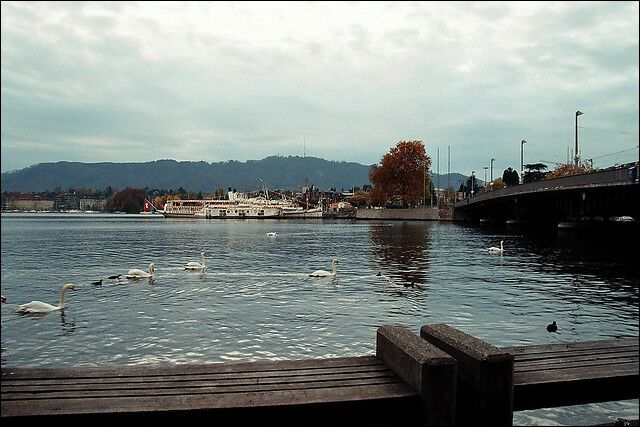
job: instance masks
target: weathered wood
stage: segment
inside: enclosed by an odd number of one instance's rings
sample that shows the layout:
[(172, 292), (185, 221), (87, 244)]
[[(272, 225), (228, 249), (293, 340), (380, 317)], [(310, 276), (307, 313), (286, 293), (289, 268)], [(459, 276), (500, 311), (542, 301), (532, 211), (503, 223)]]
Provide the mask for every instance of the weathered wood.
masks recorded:
[(401, 326), (384, 326), (377, 329), (376, 356), (388, 366), (420, 395), (424, 405), (426, 425), (453, 425), (455, 421), (456, 383), (456, 362), (452, 357), (425, 341), (405, 327)]
[[(326, 358), (295, 360), (245, 362), (198, 364), (160, 365), (127, 365), (92, 367), (71, 367), (62, 369), (58, 368), (11, 368), (8, 374), (13, 378), (18, 378), (22, 376), (30, 378), (39, 377), (47, 377), (54, 378), (64, 376), (83, 377), (103, 377), (136, 376), (140, 377), (158, 375), (165, 375), (169, 371), (176, 375), (194, 374), (219, 373), (228, 373), (233, 372), (242, 373), (314, 369), (345, 367), (380, 365), (383, 364), (373, 357), (345, 357), (343, 358)], [(3, 381), (5, 378), (5, 371), (3, 371)]]
[(583, 350), (593, 351), (591, 350), (603, 349), (606, 351), (616, 348), (623, 348), (627, 347), (638, 348), (638, 338), (630, 337), (626, 338), (620, 338), (608, 340), (597, 340), (583, 341), (568, 343), (559, 343), (517, 346), (503, 347), (502, 349), (509, 352), (515, 356), (522, 354), (529, 354), (541, 353), (546, 354), (550, 353), (568, 351), (572, 353)]
[(612, 340), (589, 341), (572, 343), (536, 345), (502, 348), (514, 355), (514, 410), (521, 410), (638, 398), (639, 394), (639, 352), (638, 337)]
[[(374, 356), (352, 358), (320, 359), (293, 361), (237, 363), (188, 366), (138, 366), (91, 368), (25, 369), (2, 368), (2, 411), (3, 423), (23, 417), (56, 416), (135, 416), (164, 420), (168, 417), (193, 418), (214, 416), (216, 420), (252, 423), (266, 416), (274, 416), (273, 421), (279, 425), (320, 424), (352, 424), (356, 419), (356, 415), (376, 425), (394, 425), (393, 411), (401, 411), (415, 422), (422, 422), (422, 405), (417, 393), (400, 379), (396, 374)], [(279, 419), (277, 414), (300, 416), (304, 419)]]
[(458, 366), (457, 394), (456, 409), (456, 424), (461, 425), (512, 425), (513, 356), (481, 340), (445, 324), (423, 325), (420, 332), (421, 337), (452, 356), (456, 359)]

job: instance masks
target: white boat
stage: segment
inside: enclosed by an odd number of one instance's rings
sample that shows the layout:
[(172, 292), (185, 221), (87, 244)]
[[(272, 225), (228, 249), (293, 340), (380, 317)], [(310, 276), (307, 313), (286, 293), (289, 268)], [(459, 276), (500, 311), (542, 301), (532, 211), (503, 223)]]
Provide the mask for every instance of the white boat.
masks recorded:
[(194, 217), (196, 213), (201, 211), (204, 206), (205, 200), (170, 200), (165, 203), (162, 213), (165, 217)]
[(297, 205), (291, 200), (286, 198), (273, 200), (263, 197), (256, 197), (250, 198), (245, 194), (233, 191), (229, 191), (227, 199), (181, 200), (171, 200), (167, 201), (161, 213), (166, 217), (203, 218), (209, 219), (218, 218), (322, 218), (322, 208), (305, 209)]
[(301, 207), (290, 207), (288, 208), (284, 208), (282, 215), (283, 217), (292, 218), (322, 218), (322, 208), (318, 207), (317, 208), (305, 209)]
[(228, 193), (228, 199), (220, 200), (216, 199), (194, 200), (171, 200), (166, 202), (163, 213), (164, 217), (220, 218), (276, 218), (281, 217), (283, 208), (269, 204), (265, 199), (261, 200), (257, 198), (251, 199), (242, 194), (233, 191)]

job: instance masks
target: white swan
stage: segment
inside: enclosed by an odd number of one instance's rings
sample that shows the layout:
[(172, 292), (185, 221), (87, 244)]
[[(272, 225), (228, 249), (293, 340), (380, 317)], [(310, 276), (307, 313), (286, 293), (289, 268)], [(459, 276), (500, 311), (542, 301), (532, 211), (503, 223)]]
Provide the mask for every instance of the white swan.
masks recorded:
[(29, 303), (20, 305), (17, 310), (17, 312), (22, 313), (45, 313), (49, 312), (63, 309), (65, 306), (65, 295), (68, 290), (76, 290), (75, 286), (70, 283), (64, 285), (62, 289), (60, 298), (60, 302), (58, 306), (54, 306), (50, 304), (39, 301), (33, 301)]
[(265, 234), (268, 236), (271, 237), (277, 237), (277, 233), (275, 232), (269, 232)]
[(149, 278), (153, 277), (153, 274), (155, 270), (155, 265), (152, 263), (150, 263), (148, 272), (138, 269), (130, 269), (126, 275), (124, 276), (129, 279), (145, 278)]
[(201, 262), (200, 263), (196, 262), (188, 262), (184, 268), (186, 270), (200, 270), (204, 271), (206, 268), (206, 262), (205, 260), (206, 252), (201, 252), (200, 254), (201, 258)]
[(500, 247), (490, 247), (487, 249), (489, 252), (502, 253), (504, 250), (503, 244), (503, 240), (501, 240), (500, 243)]
[(310, 274), (309, 273), (309, 277), (323, 277), (336, 276), (336, 267), (338, 263), (338, 259), (333, 259), (332, 264), (332, 273), (329, 272), (324, 270), (318, 270)]

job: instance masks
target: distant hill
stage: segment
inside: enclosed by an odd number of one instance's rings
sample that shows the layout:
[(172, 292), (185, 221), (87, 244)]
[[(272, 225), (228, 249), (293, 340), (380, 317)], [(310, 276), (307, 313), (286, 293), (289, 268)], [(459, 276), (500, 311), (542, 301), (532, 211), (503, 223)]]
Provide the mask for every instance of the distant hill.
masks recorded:
[[(351, 162), (336, 162), (313, 157), (288, 156), (290, 157), (271, 156), (261, 160), (251, 160), (246, 162), (232, 161), (212, 163), (187, 161), (163, 160), (139, 163), (92, 163), (68, 162), (42, 163), (19, 170), (1, 174), (1, 191), (13, 191), (32, 192), (51, 191), (58, 187), (64, 190), (71, 188), (105, 189), (109, 185), (118, 191), (129, 186), (138, 188), (177, 189), (181, 187), (188, 191), (211, 192), (220, 187), (226, 189), (232, 187), (240, 191), (257, 189), (261, 187), (260, 177), (270, 189), (299, 189), (306, 181), (322, 190), (332, 188), (348, 190), (355, 186), (361, 187), (369, 183), (368, 174), (370, 166)], [(451, 173), (451, 182), (455, 191), (459, 186), (459, 181), (467, 179), (463, 175)], [(442, 188), (447, 186), (447, 176), (442, 174), (440, 181)], [(438, 178), (434, 175), (434, 185)]]

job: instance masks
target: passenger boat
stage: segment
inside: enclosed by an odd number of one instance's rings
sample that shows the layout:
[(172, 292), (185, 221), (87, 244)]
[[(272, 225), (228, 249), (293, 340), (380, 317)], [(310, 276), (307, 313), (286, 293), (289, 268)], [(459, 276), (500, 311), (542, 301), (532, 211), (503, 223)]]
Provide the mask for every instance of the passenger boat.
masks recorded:
[(160, 212), (166, 217), (201, 218), (209, 219), (216, 218), (322, 218), (322, 208), (305, 209), (297, 205), (291, 200), (284, 199), (278, 200), (270, 200), (264, 197), (258, 197), (250, 198), (245, 194), (233, 191), (229, 191), (227, 199), (181, 200), (170, 200), (165, 203), (164, 210)]
[(257, 198), (247, 198), (246, 195), (233, 191), (228, 193), (228, 199), (182, 200), (170, 200), (166, 202), (163, 213), (164, 217), (207, 218), (277, 218), (282, 216), (282, 208), (271, 204), (265, 199)]

